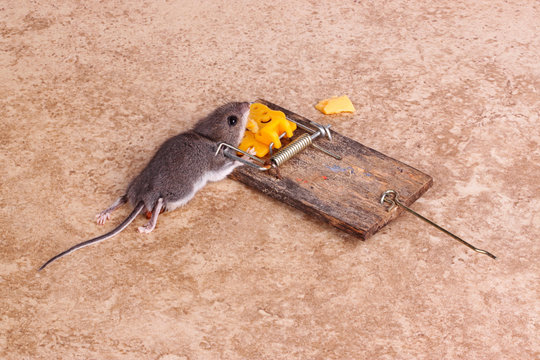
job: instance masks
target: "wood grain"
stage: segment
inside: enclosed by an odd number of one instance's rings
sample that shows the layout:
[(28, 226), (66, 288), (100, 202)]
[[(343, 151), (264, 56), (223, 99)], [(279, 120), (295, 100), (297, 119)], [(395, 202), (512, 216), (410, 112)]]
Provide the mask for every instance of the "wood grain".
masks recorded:
[[(280, 171), (282, 178), (278, 179), (267, 172), (262, 172), (247, 166), (239, 167), (232, 173), (231, 177), (272, 197), (307, 213), (340, 229), (358, 236), (364, 240), (370, 237), (400, 213), (401, 208), (388, 212), (379, 202), (382, 193), (390, 188), (399, 192), (401, 201), (409, 206), (432, 186), (432, 177), (412, 167), (385, 155), (345, 136), (331, 130), (333, 140), (316, 139), (317, 144), (342, 156), (342, 160), (336, 160), (311, 146), (281, 166)], [(283, 111), (287, 117), (310, 127), (309, 120), (284, 108), (264, 100), (257, 100), (275, 110)], [(303, 132), (299, 129), (295, 133), (295, 138)]]

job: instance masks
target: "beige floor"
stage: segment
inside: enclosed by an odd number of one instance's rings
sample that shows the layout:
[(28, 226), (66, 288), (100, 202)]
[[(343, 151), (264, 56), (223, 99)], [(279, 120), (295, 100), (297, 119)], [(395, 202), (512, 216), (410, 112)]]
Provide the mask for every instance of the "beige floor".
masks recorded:
[[(540, 184), (540, 4), (536, 1), (503, 1), (495, 0), (434, 2), (414, 1), (209, 1), (202, 9), (197, 1), (8, 1), (0, 3), (0, 164), (0, 359), (540, 359)], [(217, 105), (232, 100), (254, 100), (260, 96), (315, 120), (332, 124), (337, 131), (433, 175), (434, 185), (413, 207), (499, 257), (496, 261), (475, 253), (405, 214), (364, 243), (229, 179), (206, 187), (188, 206), (161, 217), (156, 231), (143, 237), (134, 231), (143, 219), (116, 238), (73, 254), (37, 274), (37, 267), (56, 252), (106, 230), (94, 223), (93, 216), (117, 197), (165, 138), (185, 129)], [(318, 99), (348, 93), (358, 110), (354, 115), (325, 117), (312, 107)], [(105, 228), (109, 229), (131, 210), (125, 207)]]

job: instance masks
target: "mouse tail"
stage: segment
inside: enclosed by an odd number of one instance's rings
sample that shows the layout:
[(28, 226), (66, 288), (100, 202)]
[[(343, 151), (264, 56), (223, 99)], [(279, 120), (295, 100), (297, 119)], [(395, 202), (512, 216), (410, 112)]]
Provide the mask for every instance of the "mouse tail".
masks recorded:
[(92, 239), (79, 243), (68, 249), (56, 255), (43, 264), (38, 270), (39, 271), (43, 270), (47, 266), (54, 261), (70, 253), (79, 249), (97, 242), (105, 240), (112, 237), (116, 235), (125, 229), (136, 217), (142, 211), (144, 207), (144, 203), (140, 202), (135, 208), (129, 216), (119, 225), (108, 233), (102, 235)]

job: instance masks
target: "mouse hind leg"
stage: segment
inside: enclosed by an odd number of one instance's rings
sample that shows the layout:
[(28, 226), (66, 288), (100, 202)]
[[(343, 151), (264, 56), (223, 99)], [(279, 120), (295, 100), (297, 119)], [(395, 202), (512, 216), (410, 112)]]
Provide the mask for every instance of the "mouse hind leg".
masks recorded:
[(96, 220), (98, 224), (103, 225), (106, 221), (110, 219), (111, 215), (111, 213), (119, 207), (126, 203), (128, 199), (126, 195), (124, 195), (120, 197), (112, 204), (106, 209), (96, 215)]
[(141, 233), (149, 233), (154, 230), (155, 227), (157, 222), (157, 219), (162, 209), (163, 205), (163, 198), (159, 198), (153, 210), (152, 209), (152, 214), (150, 219), (146, 225), (144, 226), (139, 227), (138, 230)]

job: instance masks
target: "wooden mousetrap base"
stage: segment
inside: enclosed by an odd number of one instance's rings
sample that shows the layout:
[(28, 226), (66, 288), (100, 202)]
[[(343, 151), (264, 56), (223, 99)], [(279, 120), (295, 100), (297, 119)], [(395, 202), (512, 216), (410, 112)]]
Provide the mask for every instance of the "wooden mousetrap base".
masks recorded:
[[(356, 235), (365, 240), (375, 233), (399, 214), (403, 209), (387, 212), (386, 207), (380, 204), (380, 198), (384, 191), (393, 189), (399, 192), (401, 201), (408, 207), (432, 186), (432, 179), (429, 175), (361, 144), (349, 138), (331, 130), (333, 140), (318, 138), (313, 142), (341, 156), (343, 160), (337, 160), (313, 147), (309, 147), (279, 167), (282, 179), (277, 179), (272, 172), (265, 172), (246, 166), (238, 167), (230, 176), (235, 179), (287, 204), (292, 206), (349, 233)], [(260, 98), (257, 102), (267, 105), (270, 109), (282, 111), (290, 119), (311, 127), (308, 119)], [(295, 133), (294, 139), (303, 131), (299, 128)]]

